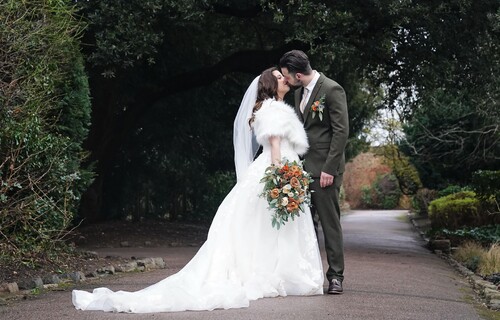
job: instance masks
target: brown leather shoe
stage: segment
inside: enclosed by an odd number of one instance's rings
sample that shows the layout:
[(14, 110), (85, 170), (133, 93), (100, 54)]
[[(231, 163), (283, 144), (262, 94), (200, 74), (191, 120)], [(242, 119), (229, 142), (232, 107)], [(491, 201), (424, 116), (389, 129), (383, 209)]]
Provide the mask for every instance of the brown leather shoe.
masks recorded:
[(332, 279), (329, 283), (328, 294), (342, 294), (343, 292), (342, 281), (337, 279)]

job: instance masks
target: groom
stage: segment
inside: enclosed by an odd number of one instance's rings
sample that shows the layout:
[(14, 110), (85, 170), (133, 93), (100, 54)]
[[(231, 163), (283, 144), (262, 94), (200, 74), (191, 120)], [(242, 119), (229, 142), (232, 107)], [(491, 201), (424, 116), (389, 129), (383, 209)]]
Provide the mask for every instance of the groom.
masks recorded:
[[(303, 121), (310, 145), (308, 152), (305, 156), (305, 167), (315, 180), (311, 185), (312, 192), (312, 206), (311, 211), (314, 217), (317, 213), (323, 229), (327, 259), (329, 266), (326, 276), (329, 282), (328, 294), (339, 294), (343, 293), (344, 265), (343, 239), (340, 221), (339, 193), (342, 182), (345, 164), (344, 151), (348, 136), (348, 117), (346, 97), (343, 89), (339, 84), (323, 75), (312, 69), (308, 57), (303, 51), (293, 50), (283, 54), (279, 64), (283, 75), (289, 84), (303, 88), (295, 91), (295, 109), (299, 117)], [(314, 219), (316, 229), (318, 219)]]

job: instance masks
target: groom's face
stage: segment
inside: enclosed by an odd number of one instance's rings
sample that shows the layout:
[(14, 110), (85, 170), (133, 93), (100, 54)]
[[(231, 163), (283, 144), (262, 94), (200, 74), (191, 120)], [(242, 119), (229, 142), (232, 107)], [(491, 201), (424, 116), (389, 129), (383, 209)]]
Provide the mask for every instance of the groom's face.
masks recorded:
[(290, 73), (287, 68), (281, 68), (283, 76), (288, 84), (294, 87), (298, 87), (302, 86), (302, 83), (295, 73)]

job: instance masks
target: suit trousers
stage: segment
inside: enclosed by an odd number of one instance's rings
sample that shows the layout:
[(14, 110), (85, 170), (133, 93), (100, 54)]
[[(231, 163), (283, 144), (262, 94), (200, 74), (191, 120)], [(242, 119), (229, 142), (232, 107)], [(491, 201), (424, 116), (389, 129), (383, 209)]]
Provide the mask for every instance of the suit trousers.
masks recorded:
[(316, 234), (318, 234), (318, 219), (321, 224), (323, 231), (325, 248), (329, 267), (326, 273), (326, 277), (330, 281), (333, 279), (338, 279), (342, 281), (344, 278), (344, 261), (343, 238), (342, 229), (340, 221), (340, 215), (339, 194), (343, 178), (343, 174), (335, 175), (333, 185), (325, 188), (320, 188), (320, 179), (316, 177), (309, 187), (314, 191), (311, 195), (312, 204), (311, 211), (313, 218)]

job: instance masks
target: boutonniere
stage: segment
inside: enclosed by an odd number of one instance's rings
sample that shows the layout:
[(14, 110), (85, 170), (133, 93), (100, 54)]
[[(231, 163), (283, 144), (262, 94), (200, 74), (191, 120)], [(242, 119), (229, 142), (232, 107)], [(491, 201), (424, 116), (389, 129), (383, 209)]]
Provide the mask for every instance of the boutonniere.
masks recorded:
[(320, 99), (314, 102), (311, 107), (312, 114), (312, 118), (314, 119), (316, 115), (317, 113), (321, 122), (323, 119), (323, 112), (325, 107), (324, 103), (325, 104), (326, 95), (322, 95)]

